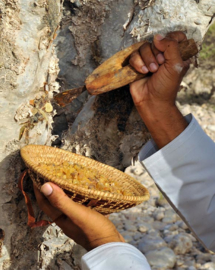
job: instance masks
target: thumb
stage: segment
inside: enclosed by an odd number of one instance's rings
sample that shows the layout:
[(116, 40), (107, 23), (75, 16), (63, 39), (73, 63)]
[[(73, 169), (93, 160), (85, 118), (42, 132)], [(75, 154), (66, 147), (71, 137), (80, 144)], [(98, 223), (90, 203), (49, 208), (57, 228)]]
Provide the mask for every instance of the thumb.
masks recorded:
[(51, 185), (49, 184), (51, 183), (45, 183), (41, 188), (41, 192), (42, 192), (44, 196), (48, 197), (53, 193), (53, 189)]
[(153, 41), (156, 48), (160, 51), (164, 53), (164, 56), (166, 61), (170, 61), (174, 63), (183, 63), (183, 61), (181, 57), (178, 45), (178, 41), (174, 38), (166, 37), (162, 36), (164, 35), (156, 34)]
[(47, 183), (46, 183), (41, 187), (41, 191), (46, 198), (47, 196), (47, 198), (52, 205), (53, 206), (64, 213), (65, 214), (66, 214), (65, 211), (67, 205), (71, 206), (71, 203), (74, 203), (64, 192), (61, 188), (54, 184), (50, 182), (49, 182)]
[[(74, 222), (81, 222), (83, 216), (87, 215), (87, 211), (88, 209), (86, 207), (74, 202), (74, 201), (67, 196), (61, 188), (54, 184), (50, 182), (47, 183), (46, 183), (41, 187), (41, 191), (46, 198), (47, 196), (47, 198), (51, 204), (53, 206), (59, 210), (63, 213)], [(82, 214), (82, 218), (80, 218), (80, 213)]]

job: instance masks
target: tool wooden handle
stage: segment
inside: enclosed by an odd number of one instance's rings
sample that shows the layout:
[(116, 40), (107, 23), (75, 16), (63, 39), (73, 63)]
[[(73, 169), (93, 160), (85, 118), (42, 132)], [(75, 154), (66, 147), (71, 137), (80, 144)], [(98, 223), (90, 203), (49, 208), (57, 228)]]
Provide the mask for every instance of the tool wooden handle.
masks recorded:
[[(133, 68), (129, 65), (125, 65), (125, 63), (128, 63), (128, 59), (132, 52), (138, 50), (145, 42), (140, 42), (133, 45), (129, 47), (124, 50), (119, 52), (106, 61), (95, 70), (85, 81), (88, 92), (92, 95), (96, 95), (100, 94), (116, 89), (140, 79), (145, 77), (149, 75), (142, 74), (138, 72)], [(198, 49), (196, 44), (194, 40), (190, 39), (179, 44), (179, 48), (182, 59), (185, 61), (194, 56), (198, 53)]]

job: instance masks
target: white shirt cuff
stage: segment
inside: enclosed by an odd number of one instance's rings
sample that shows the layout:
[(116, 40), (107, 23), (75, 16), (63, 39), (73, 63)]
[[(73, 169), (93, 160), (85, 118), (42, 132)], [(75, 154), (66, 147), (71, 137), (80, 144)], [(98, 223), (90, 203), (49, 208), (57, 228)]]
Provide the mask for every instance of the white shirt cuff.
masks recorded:
[(89, 252), (83, 256), (81, 262), (82, 266), (82, 270), (149, 270), (151, 269), (144, 255), (137, 249), (131, 245), (126, 243), (116, 242), (105, 244), (94, 249)]
[[(153, 139), (152, 139), (146, 143), (142, 148), (139, 153), (138, 157), (139, 161), (143, 161), (154, 154), (155, 153), (159, 150), (159, 149)], [(184, 139), (184, 136), (186, 139), (186, 133), (189, 133), (192, 128), (190, 125), (176, 138), (171, 142), (167, 145), (169, 146), (165, 148), (162, 148), (162, 151), (166, 149), (166, 148), (169, 148), (173, 146), (174, 148), (174, 145), (178, 146), (178, 140), (180, 140), (180, 141)], [(190, 124), (192, 121), (192, 119), (195, 123), (196, 121), (191, 114), (187, 114), (189, 115), (185, 116), (186, 121)], [(152, 160), (149, 160), (149, 164), (150, 162)], [(168, 149), (166, 150), (169, 151)], [(153, 159), (155, 158), (154, 156)]]

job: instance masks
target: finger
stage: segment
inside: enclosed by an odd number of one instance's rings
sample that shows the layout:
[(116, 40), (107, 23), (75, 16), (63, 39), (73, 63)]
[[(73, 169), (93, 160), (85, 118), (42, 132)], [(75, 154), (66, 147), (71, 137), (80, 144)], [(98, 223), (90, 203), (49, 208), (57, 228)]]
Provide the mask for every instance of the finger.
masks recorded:
[(152, 49), (153, 53), (156, 58), (157, 62), (161, 65), (165, 62), (165, 59), (163, 53), (161, 52), (155, 47), (154, 42), (152, 42)]
[(149, 71), (145, 65), (145, 64), (142, 59), (138, 51), (137, 51), (133, 53), (132, 53), (129, 60), (129, 64), (133, 67), (139, 72), (145, 74), (147, 74)]
[(168, 37), (164, 37), (160, 35), (156, 35), (154, 38), (154, 43), (156, 48), (162, 52), (164, 53), (165, 60), (170, 62), (174, 64), (178, 63), (182, 64), (183, 62), (179, 51), (178, 42), (176, 39), (172, 39)]
[(159, 35), (155, 35), (153, 44), (155, 45), (156, 49), (161, 51), (164, 52), (164, 55), (167, 61), (171, 59), (174, 61), (178, 61), (182, 62), (178, 46), (178, 42), (179, 43), (184, 41), (188, 39), (187, 38), (185, 34), (183, 32), (179, 31), (175, 31), (167, 34), (166, 37), (162, 35), (158, 34)]
[(166, 35), (167, 38), (173, 39), (177, 41), (179, 43), (183, 41), (186, 41), (187, 39), (186, 35), (182, 32), (180, 31), (174, 31), (176, 32), (171, 32)]
[(34, 185), (34, 191), (36, 198), (38, 204), (41, 210), (53, 220), (56, 220), (61, 214), (62, 216), (62, 212), (57, 209), (50, 204), (50, 203), (44, 195), (40, 192), (38, 188)]
[(82, 205), (76, 203), (65, 194), (61, 188), (54, 184), (49, 182), (50, 183), (45, 183), (41, 188), (41, 192), (45, 195), (53, 207), (57, 208), (60, 211), (65, 214), (68, 218), (72, 220), (74, 224), (78, 224), (80, 227), (85, 224), (89, 214), (89, 210), (93, 211)]
[[(176, 32), (171, 32), (167, 34), (167, 37), (175, 40), (179, 43), (180, 43), (187, 40), (187, 36), (181, 31), (174, 31)], [(184, 66), (186, 70), (186, 72), (183, 74), (185, 75), (188, 69), (190, 68), (186, 69), (187, 64), (185, 60), (184, 62)]]
[(157, 71), (159, 66), (155, 57), (153, 53), (151, 48), (151, 44), (149, 43), (145, 43), (140, 47), (139, 51), (142, 59), (149, 71), (154, 73), (155, 72)]
[[(164, 53), (165, 59), (167, 56), (167, 61), (169, 57), (173, 59), (173, 55), (175, 55), (175, 60), (182, 61), (179, 50), (178, 49), (178, 43), (180, 43), (187, 40), (187, 38), (185, 34), (183, 32), (179, 31), (175, 31), (167, 34), (166, 37), (162, 35), (158, 34), (159, 35), (155, 35), (153, 43), (156, 48), (156, 49), (160, 50), (159, 49), (163, 51)], [(165, 41), (167, 41), (166, 46), (169, 49), (165, 51), (165, 48), (161, 48), (162, 46), (162, 42), (161, 42), (162, 40), (164, 44)], [(169, 43), (168, 41), (169, 39)], [(174, 50), (175, 48), (175, 52)]]

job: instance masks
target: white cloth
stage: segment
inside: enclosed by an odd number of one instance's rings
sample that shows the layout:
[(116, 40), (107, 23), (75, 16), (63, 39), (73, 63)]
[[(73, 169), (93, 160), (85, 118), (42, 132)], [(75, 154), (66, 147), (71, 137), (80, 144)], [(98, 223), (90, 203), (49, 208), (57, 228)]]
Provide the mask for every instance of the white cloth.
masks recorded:
[(144, 255), (137, 249), (131, 245), (126, 243), (121, 243), (115, 242), (117, 243), (111, 243), (105, 244), (94, 249), (89, 252), (82, 257), (82, 270), (149, 270), (151, 269)]
[[(189, 123), (188, 127), (176, 138), (171, 142), (160, 150), (158, 150), (153, 140), (149, 141), (141, 150), (139, 155), (139, 159), (152, 177), (159, 188), (177, 212), (187, 224), (201, 242), (209, 249), (215, 251), (215, 144), (205, 133), (192, 115), (188, 115), (186, 118)], [(145, 257), (134, 247), (128, 244), (122, 243), (110, 243), (101, 246), (91, 251), (82, 257), (82, 270), (125, 270), (129, 269), (142, 270), (146, 270), (150, 269)]]
[(157, 152), (154, 142), (149, 141), (141, 151), (139, 155), (139, 159), (152, 177), (161, 191), (166, 197), (176, 211), (182, 218), (200, 241), (209, 249), (215, 251), (215, 144), (206, 134), (192, 115), (188, 115), (186, 118), (189, 123), (188, 127), (176, 138), (162, 149)]

